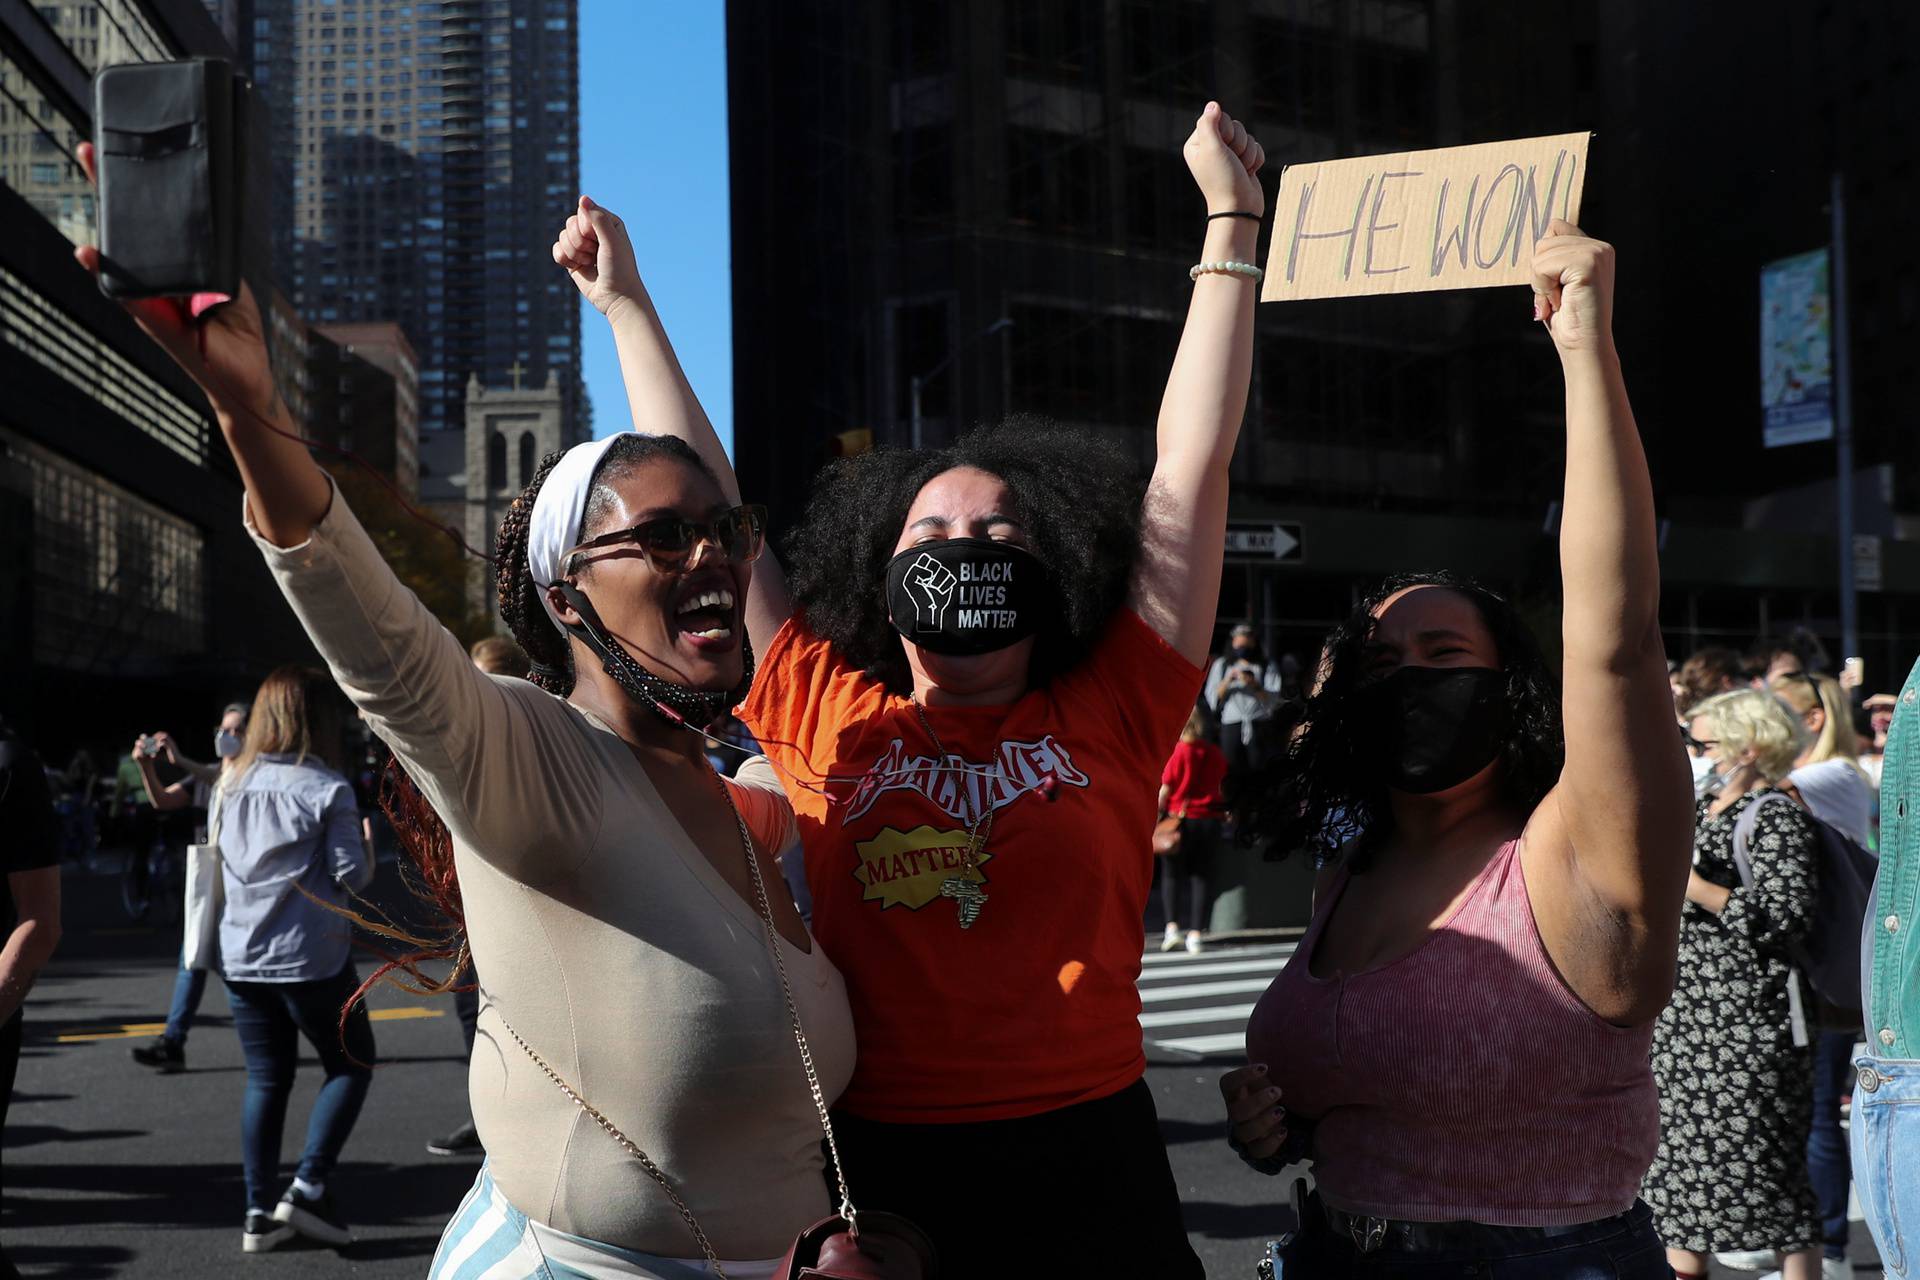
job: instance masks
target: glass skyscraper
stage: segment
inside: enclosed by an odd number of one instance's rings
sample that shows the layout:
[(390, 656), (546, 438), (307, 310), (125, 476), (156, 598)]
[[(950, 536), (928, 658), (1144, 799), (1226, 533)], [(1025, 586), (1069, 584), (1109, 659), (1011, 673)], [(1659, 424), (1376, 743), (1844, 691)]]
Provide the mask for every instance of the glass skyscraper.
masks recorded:
[(580, 375), (580, 322), (576, 291), (551, 262), (548, 246), (579, 192), (577, 0), (205, 0), (247, 65), (266, 105), (274, 167), (275, 271), (295, 309), (311, 324), (398, 321), (420, 356), (421, 431), (464, 428), (464, 387), (470, 374), (488, 386), (558, 384), (566, 416), (586, 428), (590, 412)]

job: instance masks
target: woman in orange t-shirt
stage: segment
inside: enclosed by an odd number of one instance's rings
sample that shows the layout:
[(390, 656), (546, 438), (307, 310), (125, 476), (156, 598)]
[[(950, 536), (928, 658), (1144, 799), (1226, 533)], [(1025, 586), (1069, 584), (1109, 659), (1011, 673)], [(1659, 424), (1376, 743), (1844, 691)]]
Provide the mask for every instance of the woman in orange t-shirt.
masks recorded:
[[(1189, 314), (1161, 405), (1157, 462), (1144, 499), (1130, 460), (1108, 443), (1017, 419), (934, 450), (882, 450), (828, 467), (786, 549), (793, 565), (790, 603), (769, 555), (754, 576), (745, 619), (763, 660), (741, 717), (786, 777), (799, 821), (816, 936), (846, 978), (860, 1054), (834, 1123), (857, 1203), (907, 1214), (931, 1234), (949, 1276), (998, 1273), (1199, 1276), (1146, 1083), (1136, 987), (1151, 874), (1150, 835), (1161, 768), (1199, 691), (1221, 576), (1230, 459), (1246, 404), (1251, 362), (1263, 153), (1243, 128), (1210, 102), (1183, 151), (1209, 209)], [(704, 421), (648, 301), (619, 219), (584, 202), (557, 254), (613, 326), (635, 421), (653, 428), (694, 420), (689, 438), (739, 501), (724, 452)]]

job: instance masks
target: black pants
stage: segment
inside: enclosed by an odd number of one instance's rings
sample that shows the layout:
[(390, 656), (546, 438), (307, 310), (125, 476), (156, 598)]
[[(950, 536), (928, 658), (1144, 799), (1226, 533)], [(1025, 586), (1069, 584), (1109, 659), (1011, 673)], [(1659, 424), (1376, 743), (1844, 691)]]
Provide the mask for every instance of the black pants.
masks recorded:
[(909, 1218), (929, 1234), (938, 1250), (941, 1274), (958, 1278), (1001, 1276), (1084, 1276), (1107, 1280), (1184, 1280), (1205, 1275), (1187, 1240), (1177, 1194), (1149, 1088), (1143, 1080), (1108, 1097), (1021, 1119), (940, 1125), (879, 1123), (837, 1112), (833, 1120), (856, 1208), (892, 1211)]
[[(1159, 859), (1161, 901), (1168, 924), (1178, 924), (1187, 930), (1205, 931), (1209, 924), (1209, 883), (1215, 849), (1222, 835), (1220, 819), (1196, 818), (1182, 820), (1180, 851)], [(1183, 915), (1180, 911), (1180, 889), (1187, 889), (1188, 911)]]

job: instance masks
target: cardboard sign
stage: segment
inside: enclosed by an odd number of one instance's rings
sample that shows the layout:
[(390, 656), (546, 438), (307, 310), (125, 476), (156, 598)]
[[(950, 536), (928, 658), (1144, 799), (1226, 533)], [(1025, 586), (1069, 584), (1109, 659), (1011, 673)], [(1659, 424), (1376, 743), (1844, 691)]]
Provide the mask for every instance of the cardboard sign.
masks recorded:
[(1573, 134), (1289, 166), (1281, 175), (1262, 296), (1265, 301), (1528, 284), (1533, 247), (1555, 217), (1578, 222), (1590, 134)]

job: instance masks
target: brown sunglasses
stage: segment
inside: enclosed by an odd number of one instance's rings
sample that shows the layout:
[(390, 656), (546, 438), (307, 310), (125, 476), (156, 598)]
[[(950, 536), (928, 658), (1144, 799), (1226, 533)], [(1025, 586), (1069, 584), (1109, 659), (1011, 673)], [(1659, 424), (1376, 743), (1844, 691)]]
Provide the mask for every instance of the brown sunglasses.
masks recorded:
[(581, 558), (589, 551), (629, 543), (639, 546), (653, 570), (664, 573), (681, 573), (691, 561), (698, 543), (705, 541), (730, 560), (747, 564), (757, 559), (763, 550), (767, 514), (765, 506), (753, 504), (738, 506), (710, 520), (693, 520), (676, 516), (645, 521), (628, 528), (605, 533), (576, 546), (561, 558), (561, 576), (571, 577), (581, 568)]

